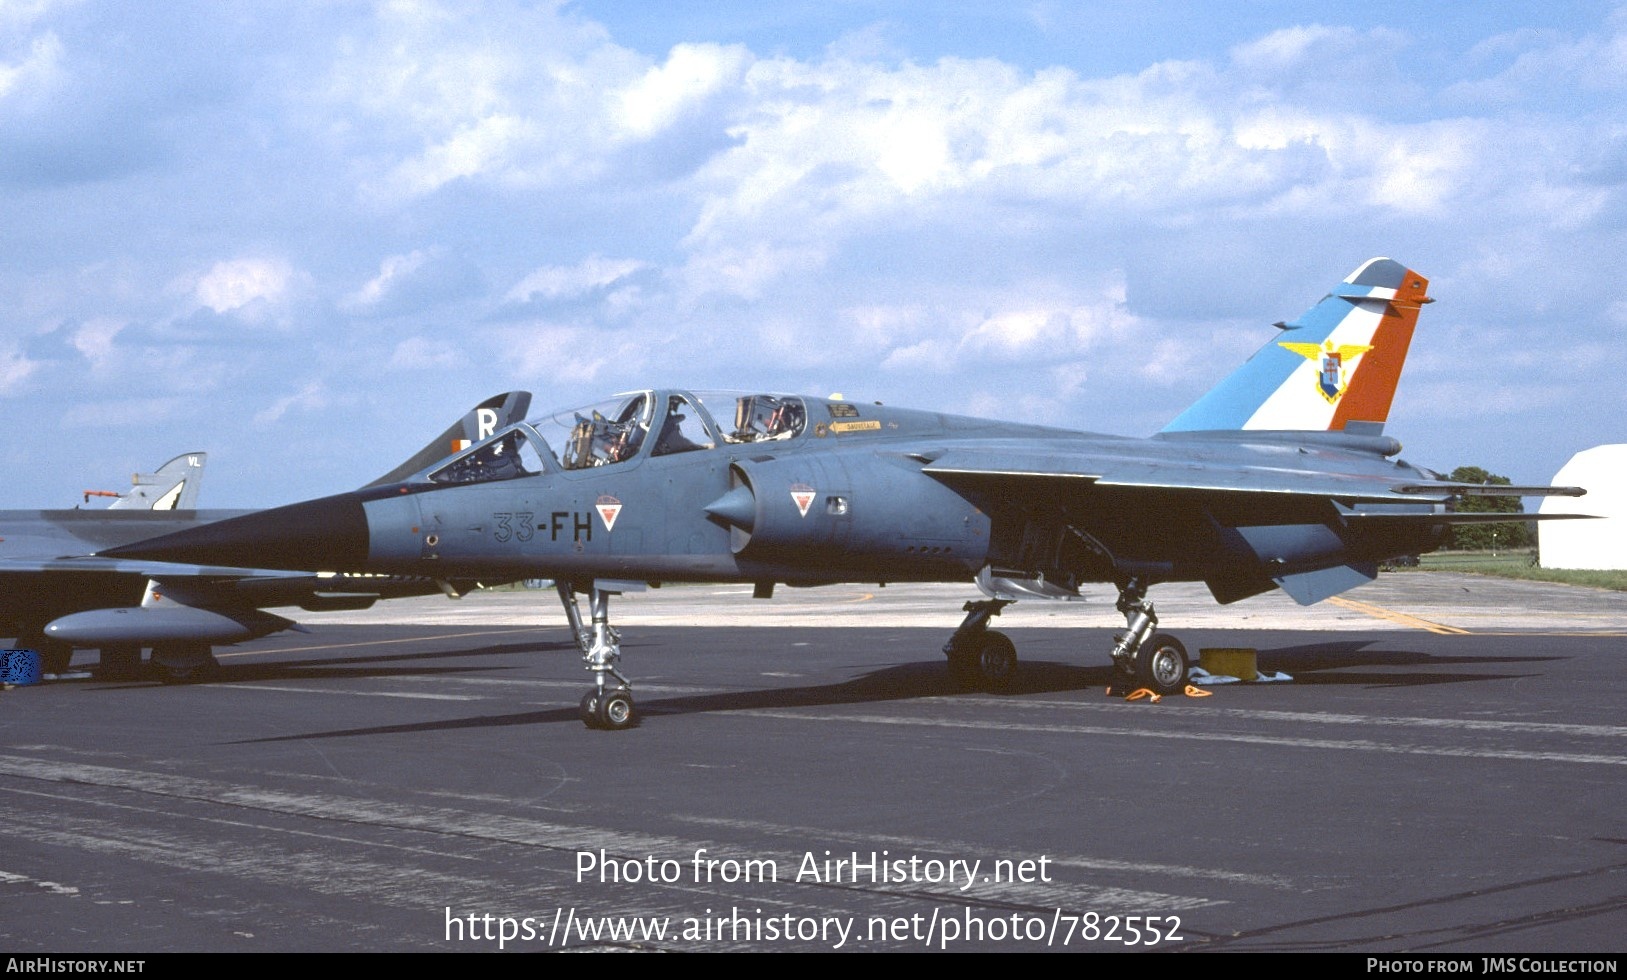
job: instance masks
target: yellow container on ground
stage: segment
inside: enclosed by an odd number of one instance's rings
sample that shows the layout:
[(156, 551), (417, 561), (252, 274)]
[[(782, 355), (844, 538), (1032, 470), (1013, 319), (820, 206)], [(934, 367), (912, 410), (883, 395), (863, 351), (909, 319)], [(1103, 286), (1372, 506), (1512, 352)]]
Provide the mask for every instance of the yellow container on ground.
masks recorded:
[(1254, 648), (1200, 648), (1200, 666), (1210, 674), (1236, 677), (1243, 681), (1254, 681), (1258, 679), (1257, 652)]

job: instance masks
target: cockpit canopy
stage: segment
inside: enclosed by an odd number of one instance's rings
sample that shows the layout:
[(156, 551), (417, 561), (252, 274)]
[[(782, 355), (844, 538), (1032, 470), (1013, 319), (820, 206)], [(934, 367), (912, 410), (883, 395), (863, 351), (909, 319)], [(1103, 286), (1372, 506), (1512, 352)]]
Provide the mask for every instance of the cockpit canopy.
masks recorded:
[[(471, 483), (510, 479), (551, 471), (576, 471), (626, 463), (645, 456), (652, 458), (713, 449), (719, 446), (797, 439), (806, 429), (807, 409), (802, 397), (782, 394), (645, 390), (621, 395), (587, 406), (553, 413), (510, 426), (427, 475), (433, 483)], [(731, 421), (730, 427), (717, 424), (719, 417)]]

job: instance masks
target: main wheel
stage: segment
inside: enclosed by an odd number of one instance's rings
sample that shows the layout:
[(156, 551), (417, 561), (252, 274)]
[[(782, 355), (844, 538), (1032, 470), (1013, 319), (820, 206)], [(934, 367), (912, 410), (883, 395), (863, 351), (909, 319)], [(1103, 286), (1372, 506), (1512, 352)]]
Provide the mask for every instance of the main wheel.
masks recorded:
[(1189, 674), (1189, 659), (1184, 647), (1178, 640), (1166, 634), (1155, 634), (1142, 644), (1135, 656), (1134, 662), (1136, 683), (1161, 695), (1175, 694), (1184, 690)]
[(579, 702), (579, 716), (587, 727), (596, 729), (601, 727), (599, 715), (600, 694), (596, 689), (588, 691)]
[(97, 675), (99, 680), (139, 680), (142, 673), (142, 650), (139, 644), (115, 644), (100, 648), (99, 653), (100, 660)]
[(212, 653), (210, 645), (206, 643), (182, 642), (154, 647), (150, 664), (161, 682), (167, 684), (183, 684), (196, 683), (207, 679), (219, 665)]
[(597, 711), (599, 727), (609, 730), (622, 730), (632, 726), (634, 719), (633, 699), (628, 691), (616, 691), (604, 696), (598, 705)]
[(1014, 644), (1003, 634), (997, 631), (989, 630), (967, 641), (950, 655), (950, 668), (954, 677), (965, 685), (988, 691), (1002, 691), (1010, 688), (1017, 674), (1018, 660)]

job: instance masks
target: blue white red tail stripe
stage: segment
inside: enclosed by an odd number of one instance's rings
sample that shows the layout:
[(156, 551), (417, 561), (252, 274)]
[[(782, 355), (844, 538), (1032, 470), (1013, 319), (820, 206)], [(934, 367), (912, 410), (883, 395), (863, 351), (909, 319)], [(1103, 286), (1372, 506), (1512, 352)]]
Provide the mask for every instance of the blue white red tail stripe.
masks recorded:
[(1363, 264), (1319, 303), (1295, 321), (1281, 325), (1282, 333), (1255, 353), (1252, 358), (1164, 428), (1165, 432), (1208, 430), (1342, 430), (1351, 422), (1383, 424), (1386, 420), (1421, 305), (1427, 302), (1427, 280), (1391, 259), (1377, 257)]

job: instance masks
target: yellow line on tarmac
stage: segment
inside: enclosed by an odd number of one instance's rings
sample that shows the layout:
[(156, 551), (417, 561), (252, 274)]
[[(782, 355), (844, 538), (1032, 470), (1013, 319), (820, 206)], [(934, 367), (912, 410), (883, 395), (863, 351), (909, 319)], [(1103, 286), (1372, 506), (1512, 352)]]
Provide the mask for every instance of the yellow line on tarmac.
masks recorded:
[(1627, 636), (1627, 632), (1620, 631), (1546, 630), (1507, 630), (1503, 631), (1483, 631), (1473, 634), (1479, 636), (1528, 636), (1613, 638)]
[(1380, 619), (1439, 634), (1467, 635), (1471, 631), (1433, 622), (1368, 603), (1340, 596), (1330, 597), (1329, 602), (1344, 608)]

